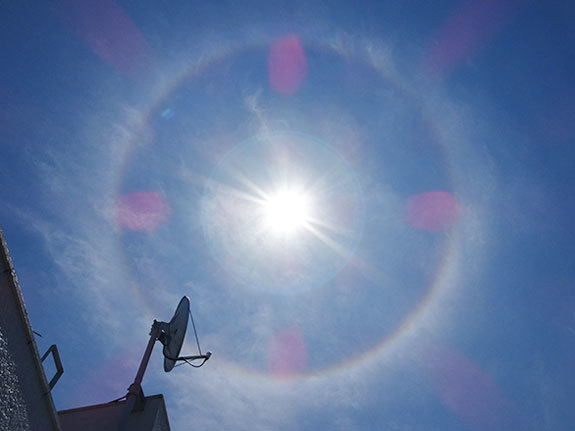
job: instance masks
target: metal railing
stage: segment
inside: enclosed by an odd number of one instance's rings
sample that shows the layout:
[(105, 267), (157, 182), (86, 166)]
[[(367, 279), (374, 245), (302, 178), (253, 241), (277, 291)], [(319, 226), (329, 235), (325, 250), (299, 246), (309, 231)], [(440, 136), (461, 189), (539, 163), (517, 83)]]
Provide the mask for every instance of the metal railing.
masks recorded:
[(49, 390), (50, 392), (64, 372), (62, 364), (58, 350), (56, 345), (54, 343), (44, 354), (41, 359), (43, 363), (50, 353), (52, 353), (53, 358), (56, 369), (56, 373), (52, 378), (49, 383)]

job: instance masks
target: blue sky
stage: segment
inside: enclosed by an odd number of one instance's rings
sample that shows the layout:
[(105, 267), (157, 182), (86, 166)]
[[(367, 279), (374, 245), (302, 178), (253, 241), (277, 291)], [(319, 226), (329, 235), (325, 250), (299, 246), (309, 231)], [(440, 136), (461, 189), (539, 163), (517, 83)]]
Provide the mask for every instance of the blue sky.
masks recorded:
[[(59, 410), (108, 401), (123, 395), (134, 377), (153, 319), (168, 320), (182, 295), (189, 295), (203, 350), (215, 353), (200, 371), (183, 365), (165, 375), (157, 345), (143, 383), (145, 394), (164, 393), (172, 428), (316, 430), (394, 429), (399, 430), (570, 429), (574, 419), (572, 371), (575, 335), (575, 276), (573, 268), (574, 113), (573, 5), (561, 1), (319, 2), (252, 2), (70, 1), (12, 2), (0, 19), (3, 60), (0, 70), (0, 217), (32, 321), (42, 352), (55, 342), (59, 347), (66, 372), (52, 393)], [(190, 335), (183, 349), (193, 354), (196, 345)], [(292, 201), (272, 207), (287, 194)]]

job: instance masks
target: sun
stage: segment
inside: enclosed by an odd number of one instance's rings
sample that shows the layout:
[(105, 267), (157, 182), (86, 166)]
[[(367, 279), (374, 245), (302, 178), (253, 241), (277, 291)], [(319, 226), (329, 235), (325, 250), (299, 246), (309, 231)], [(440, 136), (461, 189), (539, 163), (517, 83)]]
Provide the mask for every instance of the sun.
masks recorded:
[(263, 223), (265, 230), (277, 236), (286, 238), (291, 236), (309, 226), (312, 214), (312, 208), (310, 196), (301, 190), (285, 188), (272, 194), (265, 199), (262, 205)]

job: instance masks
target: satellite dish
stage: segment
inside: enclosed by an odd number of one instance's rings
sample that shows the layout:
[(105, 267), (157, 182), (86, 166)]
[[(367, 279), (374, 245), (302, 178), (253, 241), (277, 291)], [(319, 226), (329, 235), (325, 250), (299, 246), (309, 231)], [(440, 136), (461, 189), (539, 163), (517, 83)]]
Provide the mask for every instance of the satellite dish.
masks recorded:
[[(158, 339), (164, 346), (164, 370), (169, 373), (175, 366), (177, 361), (182, 361), (193, 367), (198, 368), (205, 364), (208, 359), (212, 356), (212, 352), (208, 352), (203, 356), (192, 314), (190, 311), (190, 298), (184, 296), (180, 301), (172, 319), (169, 323), (154, 320), (147, 347), (133, 382), (128, 389), (128, 393), (125, 395), (126, 403), (120, 424), (119, 429), (124, 431), (131, 413), (138, 405), (141, 407), (145, 401), (144, 394), (142, 390), (142, 380), (150, 359), (154, 345)], [(188, 315), (192, 320), (199, 355), (185, 356), (180, 356), (180, 354), (188, 326)], [(199, 359), (203, 359), (201, 363), (195, 365), (191, 362)], [(114, 401), (120, 401), (123, 397)]]
[(190, 312), (190, 299), (185, 295), (180, 301), (172, 318), (168, 324), (168, 328), (164, 331), (165, 335), (160, 340), (164, 345), (163, 349), (164, 359), (164, 368), (165, 372), (170, 372), (174, 367), (179, 356), (184, 340), (187, 327), (188, 319)]
[[(157, 338), (164, 346), (163, 350), (164, 358), (164, 371), (169, 372), (174, 368), (177, 361), (183, 361), (196, 368), (200, 367), (211, 357), (212, 353), (208, 351), (206, 354), (202, 354), (193, 317), (190, 311), (190, 299), (185, 295), (181, 300), (172, 318), (169, 323), (154, 321), (153, 330), (159, 331)], [(184, 340), (186, 332), (188, 320), (188, 315), (192, 322), (196, 343), (199, 355), (183, 356), (179, 356)], [(204, 361), (196, 365), (189, 361), (202, 360)]]
[[(151, 355), (155, 343), (158, 339), (163, 345), (164, 367), (165, 372), (170, 372), (174, 367), (177, 361), (182, 361), (196, 368), (200, 367), (211, 357), (212, 353), (209, 350), (206, 354), (202, 354), (194, 322), (193, 317), (190, 311), (190, 299), (185, 295), (180, 301), (176, 310), (172, 318), (169, 323), (161, 321), (154, 320), (150, 333), (150, 338), (142, 359), (134, 381), (130, 386), (126, 395), (126, 404), (123, 416), (120, 422), (120, 430), (124, 430), (129, 417), (137, 402), (141, 405), (144, 401), (144, 395), (141, 387), (141, 383)], [(184, 340), (186, 332), (188, 320), (188, 316), (191, 318), (199, 354), (190, 356), (179, 356)], [(202, 362), (197, 364), (190, 362), (191, 361), (202, 360)]]

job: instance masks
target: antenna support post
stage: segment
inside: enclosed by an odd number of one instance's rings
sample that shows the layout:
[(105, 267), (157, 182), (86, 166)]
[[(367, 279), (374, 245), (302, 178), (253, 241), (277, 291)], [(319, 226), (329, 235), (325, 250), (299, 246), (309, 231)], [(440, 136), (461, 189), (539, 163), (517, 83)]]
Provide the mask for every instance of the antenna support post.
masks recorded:
[(127, 424), (131, 412), (137, 407), (141, 407), (144, 397), (143, 391), (141, 387), (141, 384), (155, 343), (164, 328), (165, 328), (169, 325), (164, 322), (154, 320), (153, 324), (150, 331), (150, 337), (135, 378), (133, 382), (129, 387), (126, 397), (126, 404), (123, 418), (120, 422), (119, 430), (124, 430)]

